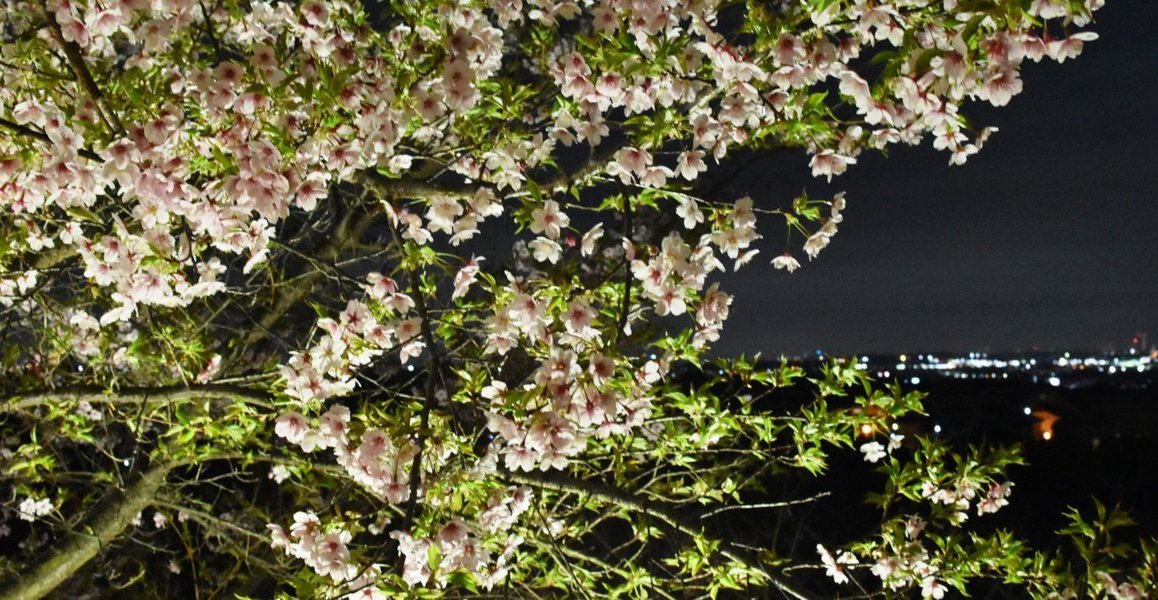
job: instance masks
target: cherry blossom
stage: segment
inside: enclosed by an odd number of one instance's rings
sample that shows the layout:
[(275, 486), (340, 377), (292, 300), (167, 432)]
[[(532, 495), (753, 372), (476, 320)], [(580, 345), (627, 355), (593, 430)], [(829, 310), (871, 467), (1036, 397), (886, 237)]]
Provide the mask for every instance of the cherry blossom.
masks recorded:
[(800, 264), (790, 253), (786, 253), (772, 259), (771, 263), (775, 268), (787, 270), (790, 273), (795, 271), (800, 268)]
[(849, 580), (848, 576), (844, 571), (844, 566), (858, 564), (858, 559), (852, 553), (842, 552), (834, 557), (823, 545), (817, 544), (817, 551), (826, 570), (826, 575), (830, 577), (837, 583), (847, 583)]
[(19, 504), (18, 511), (19, 519), (27, 521), (34, 521), (39, 517), (45, 516), (51, 514), (55, 508), (51, 500), (46, 498), (36, 499), (31, 497), (27, 497)]
[[(956, 165), (980, 151), (992, 129), (974, 129), (965, 117), (972, 102), (1007, 105), (1024, 87), (1018, 70), (1025, 60), (1071, 60), (1098, 36), (1081, 28), (1102, 3), (1035, 0), (1017, 12), (945, 2), (831, 2), (726, 8), (718, 2), (497, 0), (482, 6), (430, 1), (391, 8), (381, 21), (357, 3), (310, 0), (298, 3), (72, 2), (11, 6), (0, 76), (0, 203), (12, 217), (0, 270), (0, 303), (25, 327), (13, 339), (37, 339), (18, 355), (50, 388), (242, 384), (262, 393), (261, 412), (185, 429), (187, 435), (257, 436), (236, 423), (259, 419), (273, 448), (294, 460), (268, 468), (275, 485), (288, 495), (326, 472), (347, 485), (321, 504), (294, 507), (293, 524), (269, 524), (270, 542), (345, 597), (384, 598), (386, 586), (440, 586), (463, 580), (489, 590), (519, 568), (518, 555), (544, 545), (535, 535), (566, 533), (543, 521), (530, 488), (505, 481), (506, 475), (583, 472), (614, 452), (660, 447), (682, 417), (713, 421), (676, 401), (672, 365), (700, 364), (724, 330), (733, 298), (717, 281), (726, 256), (738, 270), (767, 247), (762, 227), (783, 217), (790, 236), (770, 264), (791, 273), (834, 241), (846, 201), (779, 198), (764, 190), (725, 196), (700, 179), (744, 150), (798, 148), (813, 175), (830, 181), (858, 165), (862, 152), (927, 141)], [(951, 522), (1004, 507), (1011, 485), (989, 476), (966, 480), (927, 477), (915, 496)], [(889, 556), (861, 554), (886, 586), (919, 585), (926, 598), (945, 595), (934, 557), (912, 548)], [(90, 426), (117, 418), (118, 412), (86, 400), (63, 411)], [(828, 575), (841, 584), (858, 557), (817, 548)], [(54, 503), (26, 496), (19, 517), (31, 521), (56, 511)], [(366, 530), (396, 543), (396, 558), (365, 552)], [(859, 447), (868, 462), (899, 453), (899, 440)], [(696, 431), (696, 447), (716, 447), (725, 433)], [(366, 505), (398, 517), (378, 521)]]

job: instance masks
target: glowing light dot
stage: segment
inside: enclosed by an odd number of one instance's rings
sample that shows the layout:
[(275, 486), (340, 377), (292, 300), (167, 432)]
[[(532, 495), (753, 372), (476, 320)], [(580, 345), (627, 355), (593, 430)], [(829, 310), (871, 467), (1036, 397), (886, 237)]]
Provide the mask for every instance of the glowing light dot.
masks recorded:
[(1051, 431), (1044, 431), (1042, 435), (1043, 440), (1047, 441), (1051, 440), (1053, 436)]
[(935, 425), (933, 429), (935, 433), (941, 433), (942, 429), (942, 427), (938, 424), (936, 425)]
[(860, 426), (860, 433), (864, 436), (868, 436), (872, 434), (873, 428), (871, 424), (865, 423)]
[(1026, 416), (1030, 415), (1032, 411), (1031, 412), (1031, 408), (1027, 406), (1028, 407), (1024, 407), (1023, 411)]

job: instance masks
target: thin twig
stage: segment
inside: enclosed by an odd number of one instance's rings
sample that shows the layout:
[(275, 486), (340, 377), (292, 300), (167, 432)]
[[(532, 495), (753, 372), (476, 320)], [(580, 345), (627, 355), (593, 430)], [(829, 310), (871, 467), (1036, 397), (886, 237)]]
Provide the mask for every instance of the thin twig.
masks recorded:
[(717, 551), (725, 557), (743, 564), (758, 572), (783, 594), (797, 600), (807, 600), (808, 597), (771, 572), (755, 555), (718, 536), (711, 535), (698, 520), (693, 520), (663, 504), (631, 493), (600, 481), (588, 479), (576, 479), (560, 473), (520, 472), (504, 472), (505, 477), (515, 483), (557, 491), (567, 491), (590, 495), (654, 518), (679, 532), (692, 537), (707, 537), (718, 543)]
[(772, 508), (781, 508), (810, 503), (831, 495), (831, 492), (822, 492), (810, 497), (787, 501), (735, 505), (720, 507), (704, 513), (700, 515), (699, 519), (705, 519), (726, 512), (736, 510), (750, 510)]
[[(621, 302), (615, 337), (616, 344), (624, 334), (627, 323), (630, 304), (633, 277), (631, 261), (625, 260), (624, 275), (624, 294)], [(623, 193), (623, 239), (625, 252), (631, 243), (632, 229), (632, 208), (631, 201), (627, 193)]]
[[(429, 357), (425, 395), (420, 414), (420, 426), (415, 437), (416, 451), (410, 466), (409, 495), (404, 519), (400, 528), (403, 532), (413, 525), (418, 507), (418, 494), (421, 477), (421, 464), (430, 415), (436, 401), (437, 385), (437, 378), (442, 376), (440, 360), (430, 323), (430, 315), (421, 288), (421, 279), (416, 270), (410, 269), (408, 274), (411, 296), (420, 319), (420, 334), (427, 347)], [(393, 218), (387, 218), (387, 224), (400, 253), (404, 251), (402, 237)]]
[[(24, 136), (33, 138), (44, 143), (52, 145), (52, 140), (44, 133), (0, 117), (0, 127), (2, 127)], [(103, 162), (103, 158), (98, 154), (90, 149), (85, 148), (81, 148), (76, 152), (82, 157), (99, 162)]]

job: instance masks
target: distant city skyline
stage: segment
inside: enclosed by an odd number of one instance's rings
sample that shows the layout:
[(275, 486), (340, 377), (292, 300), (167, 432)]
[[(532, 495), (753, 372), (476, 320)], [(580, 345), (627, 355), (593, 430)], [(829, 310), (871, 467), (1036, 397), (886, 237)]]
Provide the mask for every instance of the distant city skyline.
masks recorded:
[(775, 209), (805, 190), (815, 198), (846, 190), (849, 202), (840, 231), (820, 256), (793, 274), (773, 270), (766, 262), (781, 252), (779, 226), (771, 217), (762, 217), (763, 252), (751, 266), (722, 280), (721, 287), (736, 297), (717, 352), (721, 354), (797, 354), (818, 349), (834, 354), (915, 351), (1101, 350), (1121, 346), (1138, 332), (1158, 332), (1158, 152), (1158, 121), (1152, 113), (1158, 92), (1158, 47), (1152, 43), (1158, 5), (1150, 0), (1109, 0), (1089, 28), (1100, 35), (1073, 61), (1024, 65), (1024, 91), (1001, 109), (970, 101), (962, 110), (976, 126), (995, 126), (1000, 129), (964, 167), (949, 167), (946, 154), (924, 146), (892, 148), (889, 158), (867, 152), (832, 184), (809, 176), (804, 153), (781, 155), (757, 161), (727, 187), (724, 198), (750, 194), (758, 205)]

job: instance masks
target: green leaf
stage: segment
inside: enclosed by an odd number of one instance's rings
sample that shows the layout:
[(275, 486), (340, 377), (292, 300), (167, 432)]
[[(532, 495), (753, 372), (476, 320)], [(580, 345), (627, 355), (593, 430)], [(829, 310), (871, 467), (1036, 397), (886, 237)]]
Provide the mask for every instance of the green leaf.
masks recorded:
[(442, 555), (440, 547), (436, 544), (433, 543), (428, 546), (427, 554), (428, 566), (432, 572), (436, 572), (441, 562)]

